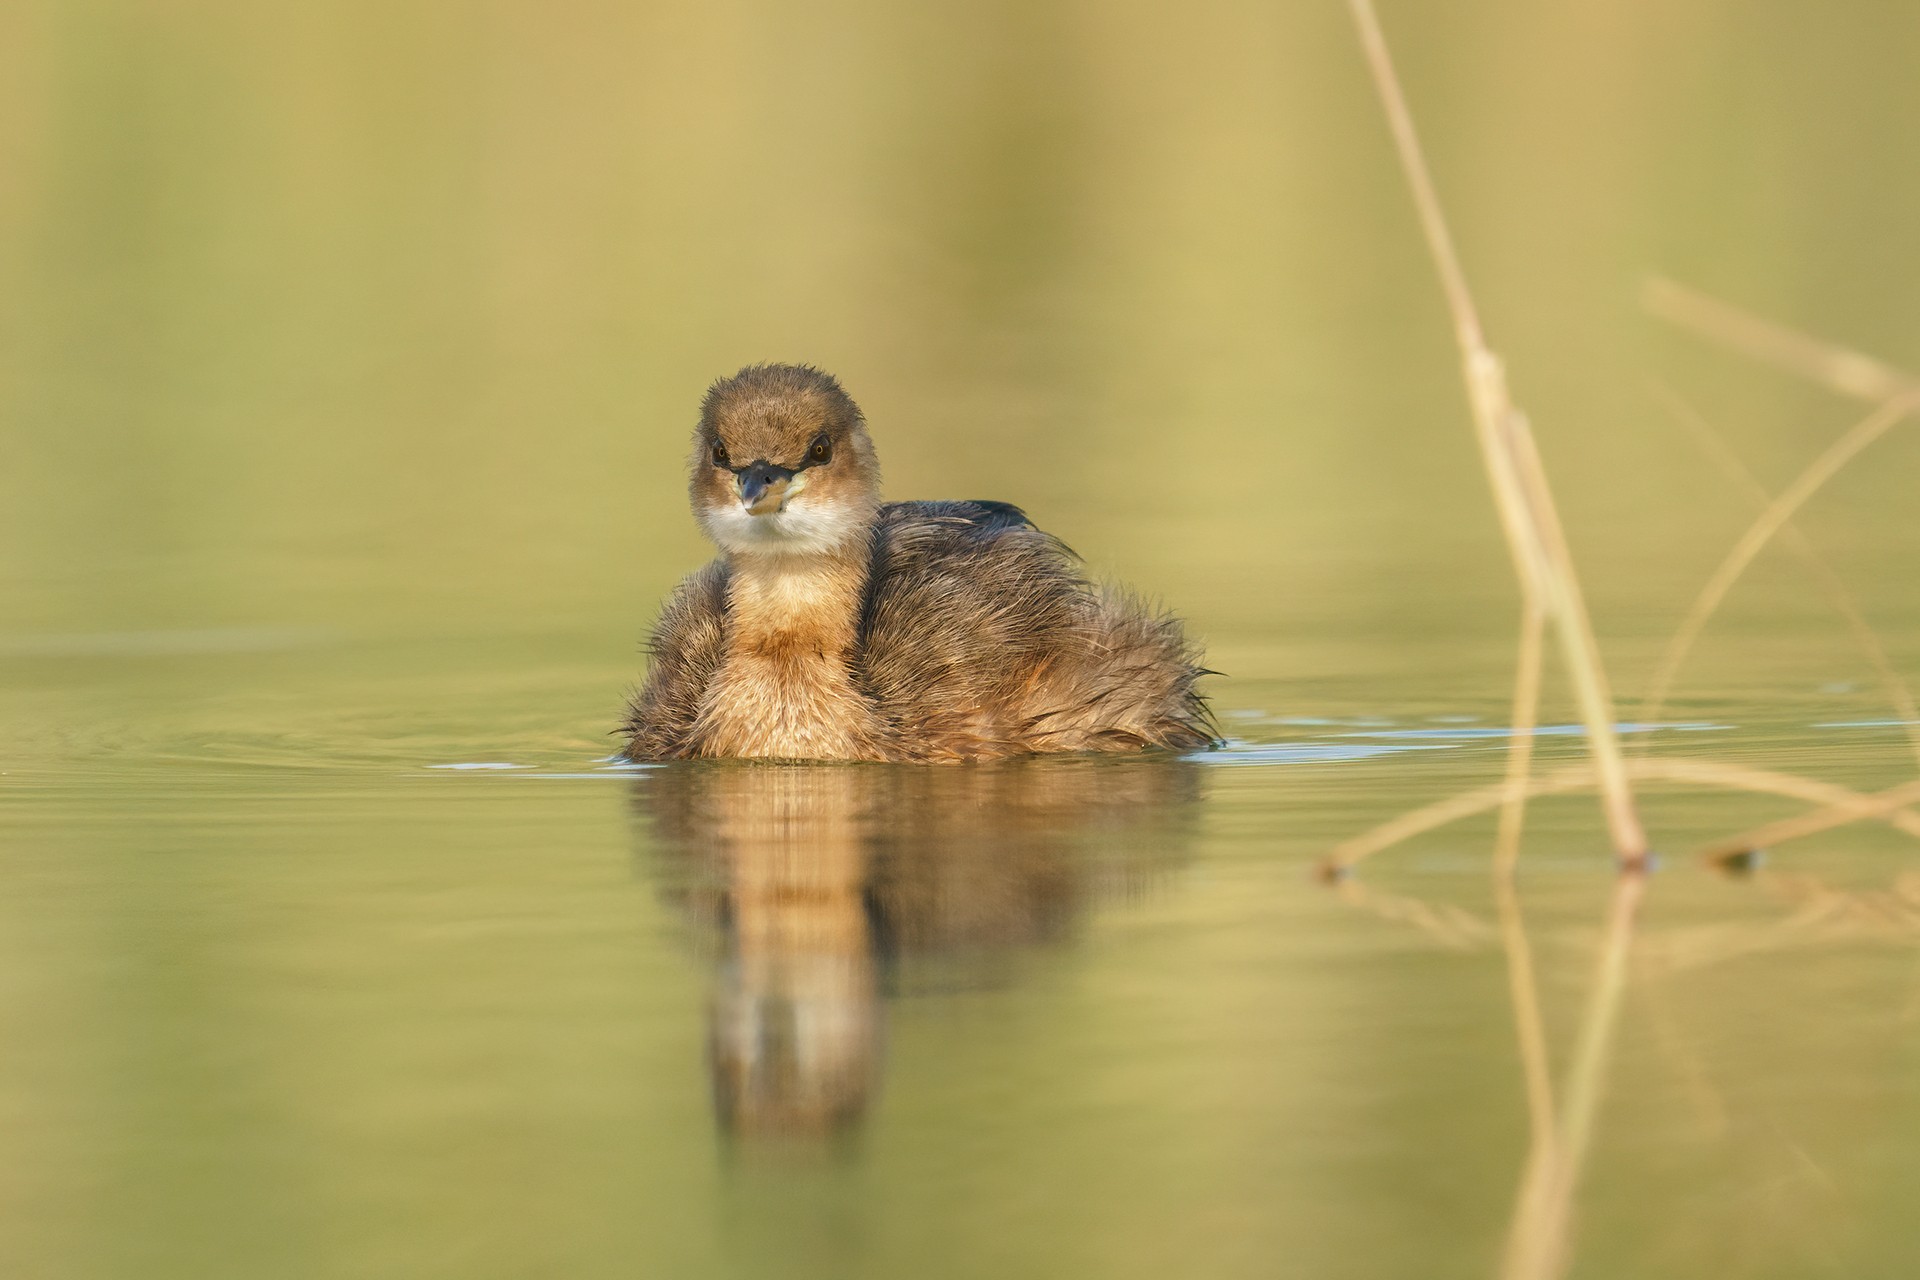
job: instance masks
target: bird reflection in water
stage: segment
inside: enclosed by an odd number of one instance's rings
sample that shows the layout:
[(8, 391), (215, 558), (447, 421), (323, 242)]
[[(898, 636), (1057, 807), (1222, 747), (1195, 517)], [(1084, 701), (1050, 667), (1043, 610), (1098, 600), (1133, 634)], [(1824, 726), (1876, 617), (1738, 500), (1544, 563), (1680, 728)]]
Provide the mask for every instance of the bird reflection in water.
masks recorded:
[(1181, 758), (1058, 758), (940, 767), (871, 765), (690, 762), (644, 771), (635, 777), (634, 806), (649, 831), (663, 894), (719, 946), (708, 1055), (721, 1128), (738, 1138), (833, 1135), (855, 1127), (878, 1089), (884, 1034), (883, 1004), (934, 972), (943, 986), (975, 984), (995, 959), (1063, 937), (1090, 903), (1137, 890), (1183, 857), (1197, 808), (1200, 766)]

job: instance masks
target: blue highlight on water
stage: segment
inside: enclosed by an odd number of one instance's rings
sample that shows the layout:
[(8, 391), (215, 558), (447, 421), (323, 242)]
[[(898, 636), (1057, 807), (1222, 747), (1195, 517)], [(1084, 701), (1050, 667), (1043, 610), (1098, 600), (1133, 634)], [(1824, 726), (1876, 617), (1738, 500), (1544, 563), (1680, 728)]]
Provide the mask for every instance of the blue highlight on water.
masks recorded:
[[(1182, 758), (1219, 766), (1272, 765), (1351, 762), (1416, 751), (1450, 750), (1478, 743), (1502, 741), (1515, 735), (1510, 727), (1481, 724), (1479, 716), (1426, 716), (1423, 727), (1403, 727), (1383, 718), (1270, 717), (1258, 710), (1230, 710), (1222, 718), (1234, 722), (1262, 721), (1270, 724), (1339, 730), (1302, 740), (1267, 742), (1232, 737), (1218, 750), (1190, 753)], [(627, 761), (618, 755), (595, 759), (589, 772), (574, 765), (555, 768), (501, 761), (448, 762), (424, 766), (434, 770), (504, 774), (551, 779), (599, 779), (626, 776), (663, 765)], [(1623, 723), (1615, 727), (1623, 735), (1657, 732), (1712, 732), (1732, 730), (1736, 726), (1702, 721), (1697, 722)], [(1580, 737), (1586, 732), (1579, 724), (1540, 725), (1529, 732), (1536, 737)], [(1860, 721), (1814, 727), (1878, 727), (1902, 721)]]

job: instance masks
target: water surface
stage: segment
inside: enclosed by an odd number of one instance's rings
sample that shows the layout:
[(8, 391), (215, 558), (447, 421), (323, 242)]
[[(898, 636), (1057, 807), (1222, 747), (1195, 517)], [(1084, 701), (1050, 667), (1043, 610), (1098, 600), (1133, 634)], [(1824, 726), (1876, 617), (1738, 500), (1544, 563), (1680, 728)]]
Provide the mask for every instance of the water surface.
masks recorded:
[[(1529, 1135), (1484, 817), (1425, 835), (1331, 887), (1312, 872), (1334, 842), (1504, 769), (1516, 598), (1467, 427), (1442, 315), (1338, 5), (1042, 8), (844, 7), (815, 24), (777, 8), (188, 7), (42, 4), (0, 20), (0, 1023), (0, 1274), (37, 1277), (1484, 1276), (1495, 1272)], [(1915, 330), (1912, 22), (1864, 3), (1795, 15), (1633, 2), (1558, 14), (1504, 3), (1446, 15), (1387, 11), (1489, 321), (1539, 427), (1636, 749), (1784, 771), (1871, 791), (1914, 775), (1905, 727), (1800, 565), (1769, 555), (1739, 587), (1652, 724), (1635, 709), (1666, 636), (1751, 511), (1644, 389), (1649, 374), (1676, 385), (1775, 490), (1863, 410), (1659, 329), (1632, 302), (1653, 268), (1913, 366)], [(1227, 748), (1187, 758), (1040, 761), (968, 768), (620, 766), (609, 736), (657, 600), (706, 554), (684, 510), (682, 452), (706, 380), (759, 358), (816, 359), (866, 406), (894, 496), (1003, 498), (1183, 615), (1207, 642)], [(1791, 800), (1665, 787), (1644, 802), (1663, 860), (1639, 927), (1576, 1222), (1575, 1276), (1897, 1276), (1915, 1270), (1920, 1028), (1912, 841), (1869, 823), (1778, 850), (1756, 877), (1727, 879), (1691, 858), (1700, 843), (1796, 809)], [(1906, 677), (1920, 675), (1916, 439), (1896, 430), (1802, 517)], [(1556, 1071), (1579, 1031), (1614, 869), (1589, 796), (1534, 806), (1520, 881)], [(1542, 767), (1579, 759), (1569, 702), (1550, 684)]]

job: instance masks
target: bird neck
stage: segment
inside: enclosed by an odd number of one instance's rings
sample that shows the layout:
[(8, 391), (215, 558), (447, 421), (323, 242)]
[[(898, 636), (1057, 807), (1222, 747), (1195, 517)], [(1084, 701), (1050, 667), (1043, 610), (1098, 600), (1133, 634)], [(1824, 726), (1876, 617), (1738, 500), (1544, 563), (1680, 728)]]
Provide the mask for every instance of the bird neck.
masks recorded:
[(731, 555), (728, 567), (729, 653), (746, 656), (787, 654), (843, 661), (855, 645), (867, 569), (865, 544), (840, 554), (806, 556), (758, 552)]
[(735, 554), (729, 557), (727, 639), (720, 667), (700, 717), (701, 754), (724, 757), (879, 760), (887, 758), (886, 732), (855, 680), (853, 667), (867, 567), (864, 549), (830, 556)]

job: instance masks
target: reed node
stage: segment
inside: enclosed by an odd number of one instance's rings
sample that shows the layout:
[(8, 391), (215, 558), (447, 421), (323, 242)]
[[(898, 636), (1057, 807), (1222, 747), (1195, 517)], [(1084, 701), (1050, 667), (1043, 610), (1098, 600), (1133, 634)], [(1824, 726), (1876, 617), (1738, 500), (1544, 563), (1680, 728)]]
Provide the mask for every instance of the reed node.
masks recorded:
[(1536, 611), (1553, 627), (1572, 684), (1600, 784), (1602, 803), (1614, 847), (1624, 870), (1642, 870), (1649, 852), (1617, 736), (1613, 699), (1553, 497), (1527, 420), (1512, 401), (1502, 361), (1488, 344), (1371, 0), (1349, 0), (1366, 59), (1384, 110), (1423, 233), (1440, 279), (1457, 343), (1479, 446), (1523, 596), (1523, 610)]
[[(1597, 1124), (1651, 862), (1633, 783), (1668, 782), (1787, 796), (1813, 806), (1811, 812), (1731, 837), (1708, 850), (1723, 866), (1752, 865), (1761, 847), (1856, 820), (1878, 819), (1920, 839), (1920, 780), (1870, 796), (1800, 776), (1698, 760), (1625, 758), (1619, 741), (1612, 693), (1531, 425), (1512, 400), (1502, 361), (1489, 346), (1371, 0), (1347, 0), (1449, 312), (1477, 440), (1522, 596), (1509, 752), (1504, 779), (1399, 816), (1334, 848), (1320, 868), (1349, 898), (1447, 937), (1459, 936), (1400, 900), (1369, 896), (1350, 876), (1360, 860), (1441, 825), (1497, 808), (1500, 813), (1493, 860), (1494, 882), (1531, 1135), (1509, 1227), (1501, 1274), (1508, 1280), (1546, 1280), (1563, 1275), (1571, 1261), (1574, 1200)], [(1916, 722), (1914, 698), (1841, 581), (1792, 523), (1795, 513), (1866, 448), (1920, 409), (1920, 380), (1888, 365), (1750, 314), (1668, 281), (1655, 279), (1646, 288), (1647, 308), (1676, 324), (1877, 406), (1818, 456), (1779, 495), (1769, 495), (1696, 414), (1670, 393), (1662, 397), (1760, 511), (1703, 587), (1666, 648), (1638, 718), (1655, 722), (1690, 649), (1747, 566), (1776, 536), (1783, 536), (1810, 566), (1866, 651), (1903, 721)], [(1560, 1087), (1553, 1085), (1532, 954), (1514, 881), (1529, 798), (1592, 787), (1597, 789), (1621, 870), (1609, 901), (1584, 1007)], [(1586, 729), (1589, 764), (1535, 776), (1532, 761), (1545, 633), (1552, 628)], [(1920, 727), (1910, 725), (1915, 755), (1920, 759)]]

